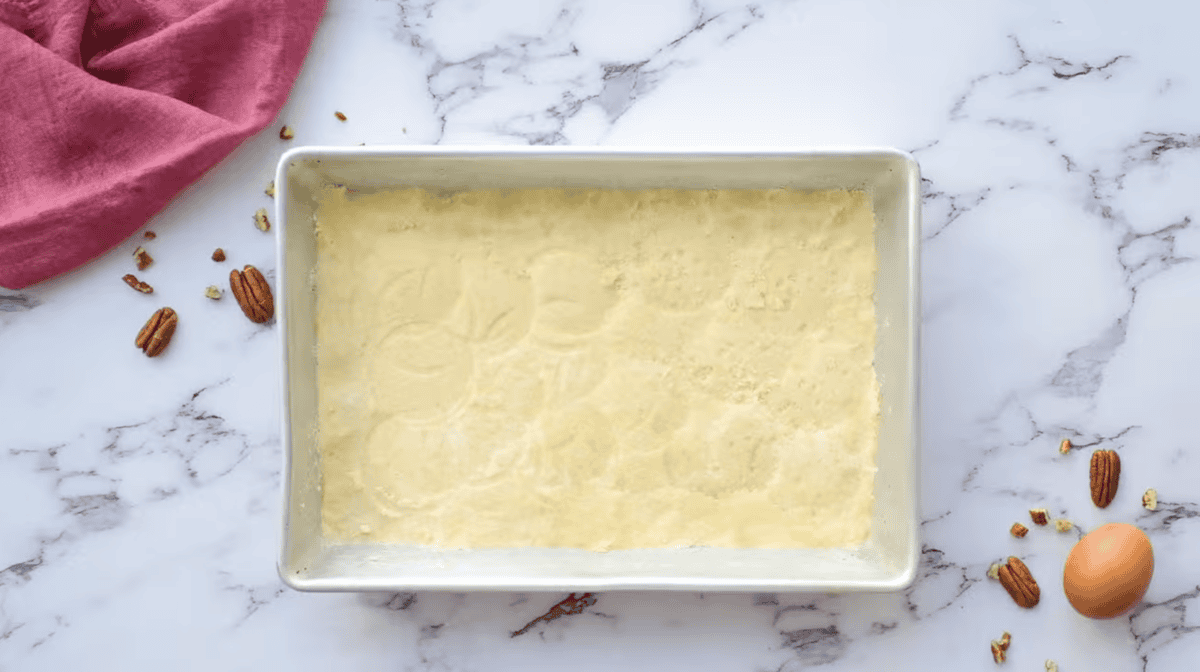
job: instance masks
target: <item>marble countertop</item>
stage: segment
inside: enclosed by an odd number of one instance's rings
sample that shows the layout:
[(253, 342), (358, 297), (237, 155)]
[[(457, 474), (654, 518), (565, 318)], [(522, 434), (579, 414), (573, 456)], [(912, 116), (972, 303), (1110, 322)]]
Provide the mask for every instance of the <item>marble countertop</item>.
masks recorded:
[[(140, 669), (653, 670), (877, 670), (992, 669), (989, 641), (1011, 631), (1008, 670), (1038, 670), (1050, 658), (1063, 670), (1179, 670), (1200, 656), (1200, 506), (1193, 426), (1200, 393), (1200, 232), (1195, 195), (1200, 176), (1199, 5), (1120, 3), (782, 2), (553, 0), (530, 2), (332, 0), (303, 72), (277, 124), (250, 140), (146, 225), (158, 239), (134, 238), (79, 271), (23, 291), (0, 292), (0, 670)], [(253, 263), (274, 276), (274, 241), (250, 223), (281, 153), (293, 145), (356, 144), (888, 145), (914, 152), (924, 174), (922, 549), (918, 578), (909, 590), (886, 594), (304, 594), (285, 589), (276, 575), (280, 474), (275, 327), (251, 325), (229, 300), (209, 302), (203, 287), (223, 283), (230, 264)], [(1088, 529), (1119, 520), (1146, 530), (1158, 551), (1155, 576), (1143, 604), (1109, 622), (1078, 618), (1059, 589), (1063, 559), (1079, 533), (1036, 528), (1019, 540), (1007, 528), (1035, 505)], [(1020, 610), (985, 572), (991, 562), (1010, 553), (1024, 557), (1043, 588), (1039, 607)], [(1122, 485), (1112, 506), (1097, 510), (1088, 499), (1087, 461), (1096, 448), (1112, 448), (1123, 456)], [(167, 355), (149, 361), (131, 344), (144, 319), (167, 300), (184, 318)], [(156, 288), (148, 298), (123, 285), (134, 248), (143, 242), (157, 261), (141, 276)], [(1141, 493), (1152, 486), (1160, 495), (1156, 512), (1141, 507)], [(276, 136), (283, 122), (296, 129), (291, 143)], [(223, 266), (208, 259), (216, 246), (230, 254)], [(1060, 456), (1062, 437), (1078, 447)]]

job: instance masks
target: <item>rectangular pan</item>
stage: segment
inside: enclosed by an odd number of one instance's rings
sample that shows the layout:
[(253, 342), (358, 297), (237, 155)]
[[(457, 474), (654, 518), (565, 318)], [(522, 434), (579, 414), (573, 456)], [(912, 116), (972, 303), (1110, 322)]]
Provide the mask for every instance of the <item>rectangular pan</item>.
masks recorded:
[[(909, 153), (887, 148), (791, 149), (713, 149), (478, 147), (411, 146), (407, 147), (302, 147), (287, 151), (278, 164), (276, 214), (278, 241), (277, 316), (282, 357), (283, 535), (278, 570), (286, 585), (311, 592), (422, 589), (529, 591), (544, 590), (839, 591), (898, 590), (912, 583), (918, 559), (919, 335), (920, 178), (917, 164)], [(568, 549), (523, 548), (449, 551), (391, 544), (345, 544), (322, 536), (320, 460), (316, 444), (317, 403), (315, 338), (316, 193), (332, 183), (363, 191), (394, 187), (423, 187), (443, 189), (557, 187), (745, 189), (863, 189), (871, 195), (876, 218), (876, 243), (879, 265), (876, 284), (877, 341), (875, 361), (882, 397), (871, 537), (855, 548), (781, 550), (712, 548), (646, 549), (599, 553)]]

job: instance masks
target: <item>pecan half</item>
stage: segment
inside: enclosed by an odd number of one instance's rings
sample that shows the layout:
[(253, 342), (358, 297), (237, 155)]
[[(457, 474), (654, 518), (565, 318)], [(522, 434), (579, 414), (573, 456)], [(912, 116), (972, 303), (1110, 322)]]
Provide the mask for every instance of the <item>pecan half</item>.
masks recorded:
[(132, 274), (127, 274), (121, 278), (124, 282), (132, 288), (142, 293), (148, 294), (153, 293), (153, 289), (149, 284), (139, 280)]
[(133, 253), (136, 262), (137, 268), (140, 272), (144, 270), (153, 263), (153, 259), (145, 249), (139, 246)]
[(1000, 582), (1018, 605), (1024, 608), (1032, 608), (1040, 602), (1040, 590), (1037, 583), (1031, 574), (1027, 566), (1018, 558), (1010, 555), (1005, 565), (1001, 566), (998, 573)]
[(1097, 450), (1092, 454), (1090, 466), (1090, 488), (1092, 501), (1098, 508), (1104, 508), (1111, 504), (1117, 491), (1120, 473), (1120, 460), (1118, 454), (1110, 450)]
[(156, 311), (145, 324), (137, 336), (134, 344), (149, 357), (155, 357), (161, 354), (170, 343), (178, 323), (178, 317), (175, 311), (169, 307), (164, 307)]
[(1040, 508), (1036, 509), (1030, 509), (1031, 521), (1040, 526), (1044, 526), (1048, 524), (1049, 521), (1048, 512), (1045, 508)]
[(1028, 529), (1027, 527), (1019, 523), (1014, 523), (1010, 529), (1011, 535), (1018, 538), (1022, 538), (1026, 536)]
[(243, 312), (253, 323), (264, 323), (272, 317), (274, 308), (273, 298), (269, 285), (259, 270), (251, 265), (246, 265), (242, 271), (232, 270), (230, 274), (230, 288)]

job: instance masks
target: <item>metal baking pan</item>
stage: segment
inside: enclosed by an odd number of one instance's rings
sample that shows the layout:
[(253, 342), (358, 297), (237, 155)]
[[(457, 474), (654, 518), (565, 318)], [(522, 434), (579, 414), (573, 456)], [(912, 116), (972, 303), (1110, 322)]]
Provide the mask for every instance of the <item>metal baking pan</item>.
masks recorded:
[[(277, 167), (278, 319), (282, 360), (283, 526), (278, 570), (284, 583), (298, 590), (335, 591), (422, 589), (479, 590), (598, 590), (653, 589), (708, 591), (854, 591), (903, 589), (913, 581), (918, 558), (919, 336), (919, 280), (920, 182), (917, 162), (906, 152), (883, 148), (846, 148), (818, 150), (476, 147), (302, 147), (286, 152)], [(871, 537), (854, 548), (772, 550), (716, 548), (642, 549), (603, 552), (539, 548), (447, 550), (389, 544), (346, 544), (322, 536), (320, 465), (316, 441), (317, 402), (314, 268), (317, 260), (314, 216), (316, 192), (332, 183), (363, 191), (399, 186), (447, 189), (553, 187), (862, 189), (871, 195), (875, 212), (878, 267), (876, 290), (877, 340), (875, 361), (882, 397)]]

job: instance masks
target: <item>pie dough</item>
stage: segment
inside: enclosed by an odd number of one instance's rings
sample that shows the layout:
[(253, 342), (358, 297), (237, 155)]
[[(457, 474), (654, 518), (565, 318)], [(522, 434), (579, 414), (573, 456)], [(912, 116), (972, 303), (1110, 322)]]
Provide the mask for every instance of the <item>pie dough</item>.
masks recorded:
[(440, 193), (415, 188), (362, 194), (331, 187), (322, 194), (316, 216), (319, 431), (325, 534), (348, 541), (414, 544), (441, 548), (568, 547), (595, 551), (692, 546), (779, 548), (856, 546), (870, 531), (880, 397), (873, 365), (876, 326), (873, 295), (877, 265), (870, 197), (859, 191), (542, 189)]

